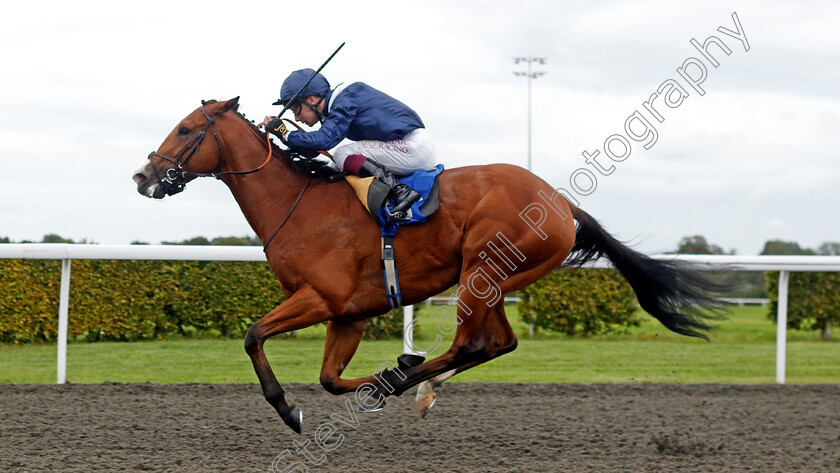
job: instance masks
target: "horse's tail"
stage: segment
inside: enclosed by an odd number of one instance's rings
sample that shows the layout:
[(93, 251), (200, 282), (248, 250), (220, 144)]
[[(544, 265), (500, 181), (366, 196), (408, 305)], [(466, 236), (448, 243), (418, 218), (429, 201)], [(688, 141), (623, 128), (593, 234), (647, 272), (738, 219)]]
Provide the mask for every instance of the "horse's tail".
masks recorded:
[(680, 261), (656, 260), (633, 250), (614, 238), (592, 217), (582, 210), (572, 206), (572, 213), (578, 224), (575, 243), (570, 256), (563, 265), (577, 267), (605, 255), (632, 287), (642, 308), (661, 322), (665, 327), (679, 334), (708, 339), (704, 332), (711, 329), (710, 321), (722, 318), (716, 310), (722, 305), (706, 294), (722, 290), (723, 286), (711, 282), (692, 271), (693, 265)]

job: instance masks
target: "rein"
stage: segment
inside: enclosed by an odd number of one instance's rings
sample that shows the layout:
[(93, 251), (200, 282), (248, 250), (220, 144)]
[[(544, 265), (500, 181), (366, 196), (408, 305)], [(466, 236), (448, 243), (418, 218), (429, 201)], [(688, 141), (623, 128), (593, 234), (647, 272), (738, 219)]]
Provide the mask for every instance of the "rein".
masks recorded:
[(271, 242), (290, 217), (292, 213), (298, 204), (302, 197), (305, 191), (312, 179), (310, 176), (305, 183), (294, 203), (292, 205), (287, 213), (284, 218), (276, 228), (272, 234), (264, 244), (263, 247), (263, 251), (266, 252)]

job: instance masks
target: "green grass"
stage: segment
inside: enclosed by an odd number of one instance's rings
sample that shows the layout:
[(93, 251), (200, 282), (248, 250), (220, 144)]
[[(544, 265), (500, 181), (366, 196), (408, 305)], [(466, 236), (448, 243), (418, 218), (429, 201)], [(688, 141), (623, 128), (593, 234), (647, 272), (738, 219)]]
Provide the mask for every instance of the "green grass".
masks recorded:
[[(767, 309), (756, 307), (733, 308), (728, 317), (711, 336), (711, 343), (674, 334), (646, 315), (643, 324), (626, 333), (584, 338), (570, 338), (562, 335), (538, 332), (532, 340), (528, 338), (526, 326), (519, 319), (515, 306), (507, 308), (510, 320), (521, 342), (514, 352), (458, 375), (453, 381), (518, 382), (620, 382), (735, 383), (775, 383), (775, 348), (776, 326), (765, 317)], [(117, 382), (257, 382), (241, 339), (168, 339), (151, 342), (115, 343), (71, 343), (68, 348), (68, 381), (78, 383)], [(840, 342), (821, 342), (817, 332), (788, 331), (787, 383), (840, 383)], [(298, 332), (295, 339), (273, 338), (266, 343), (267, 355), (280, 382), (317, 382), (322, 357), (325, 327), (321, 325)], [(0, 382), (25, 383), (55, 383), (56, 345), (39, 345), (0, 345)], [(350, 377), (370, 375), (385, 361), (394, 361), (402, 351), (402, 340), (363, 341), (345, 376)], [(419, 328), (415, 344), (419, 347), (429, 347), (435, 339), (438, 330), (434, 324), (424, 323)], [(433, 354), (441, 353), (449, 346), (445, 340)], [(428, 320), (430, 312), (425, 308), (416, 314)]]

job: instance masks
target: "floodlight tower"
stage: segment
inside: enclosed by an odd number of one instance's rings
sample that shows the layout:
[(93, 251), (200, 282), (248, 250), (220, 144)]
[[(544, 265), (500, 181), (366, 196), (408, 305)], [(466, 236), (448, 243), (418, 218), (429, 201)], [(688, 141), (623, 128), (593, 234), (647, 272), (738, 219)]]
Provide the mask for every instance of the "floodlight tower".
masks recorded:
[(523, 76), (527, 77), (528, 103), (528, 141), (527, 168), (530, 172), (532, 168), (531, 147), (532, 114), (531, 97), (531, 81), (547, 73), (544, 71), (536, 71), (532, 72), (532, 63), (536, 62), (542, 65), (545, 64), (546, 58), (542, 57), (531, 57), (530, 55), (526, 57), (513, 57), (514, 65), (523, 62), (527, 63), (527, 72), (516, 71), (512, 72), (517, 76)]

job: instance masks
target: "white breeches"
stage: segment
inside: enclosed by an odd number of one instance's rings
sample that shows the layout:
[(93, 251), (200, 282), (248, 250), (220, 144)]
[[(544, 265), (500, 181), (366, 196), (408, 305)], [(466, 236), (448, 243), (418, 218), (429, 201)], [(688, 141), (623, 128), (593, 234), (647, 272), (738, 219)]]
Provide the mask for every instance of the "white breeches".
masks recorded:
[(361, 155), (371, 159), (384, 166), (393, 173), (399, 175), (408, 175), (418, 170), (432, 170), (436, 165), (436, 152), (434, 142), (426, 129), (420, 128), (408, 134), (404, 139), (390, 141), (364, 140), (339, 146), (333, 154), (333, 160), (343, 170), (346, 158), (351, 155)]

